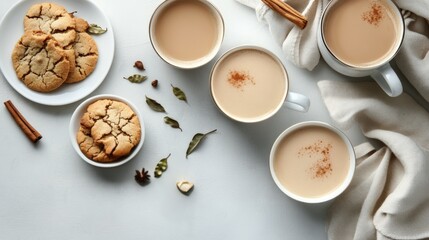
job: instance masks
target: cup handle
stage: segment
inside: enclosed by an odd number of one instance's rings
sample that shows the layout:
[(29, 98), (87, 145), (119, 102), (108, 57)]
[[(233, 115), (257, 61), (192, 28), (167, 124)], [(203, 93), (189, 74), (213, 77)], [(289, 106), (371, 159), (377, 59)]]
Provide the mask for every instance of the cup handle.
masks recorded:
[(287, 95), (286, 99), (283, 106), (284, 106), (290, 109), (302, 112), (307, 112), (309, 108), (310, 105), (310, 101), (308, 97), (299, 93), (291, 92), (289, 91)]
[(403, 91), (402, 83), (397, 75), (390, 65), (391, 64), (387, 63), (382, 66), (374, 71), (371, 75), (372, 78), (375, 79), (378, 84), (382, 89), (385, 93), (391, 97), (396, 97), (400, 95)]

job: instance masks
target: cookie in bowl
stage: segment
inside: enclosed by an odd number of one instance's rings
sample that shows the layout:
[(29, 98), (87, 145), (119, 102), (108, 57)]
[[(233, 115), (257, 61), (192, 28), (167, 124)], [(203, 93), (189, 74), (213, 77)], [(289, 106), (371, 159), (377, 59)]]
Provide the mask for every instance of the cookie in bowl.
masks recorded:
[(78, 153), (85, 160), (93, 165), (105, 167), (116, 166), (121, 164), (131, 159), (141, 147), (144, 136), (144, 128), (136, 108), (129, 102), (124, 99), (110, 95), (100, 95), (87, 100), (78, 107), (72, 117), (70, 128), (70, 133), (73, 145)]

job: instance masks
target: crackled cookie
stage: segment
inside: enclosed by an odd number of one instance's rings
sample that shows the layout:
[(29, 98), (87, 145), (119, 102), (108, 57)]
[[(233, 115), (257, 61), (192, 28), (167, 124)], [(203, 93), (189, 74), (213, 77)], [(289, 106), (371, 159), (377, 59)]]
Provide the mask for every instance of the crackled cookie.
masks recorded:
[(85, 20), (81, 18), (75, 17), (76, 31), (79, 32), (86, 32), (89, 27), (89, 23)]
[(65, 52), (56, 40), (50, 35), (40, 31), (27, 31), (16, 44), (12, 54), (12, 60), (13, 66), (19, 79), (23, 81), (26, 86), (33, 90), (41, 92), (49, 92), (59, 87), (66, 79), (69, 72), (70, 64)]
[(73, 61), (66, 83), (75, 83), (84, 80), (87, 76), (93, 72), (96, 66), (98, 59), (98, 49), (95, 41), (86, 31), (89, 27), (87, 21), (81, 18), (75, 18), (77, 35), (75, 42), (73, 45), (74, 53), (73, 58), (72, 56)]
[(112, 162), (130, 154), (133, 148), (140, 142), (141, 136), (141, 126), (138, 117), (128, 105), (119, 101), (107, 99), (103, 99), (90, 104), (80, 120), (80, 128), (77, 134), (77, 141), (84, 155), (93, 160), (99, 162)]
[(70, 63), (69, 74), (75, 71), (75, 50), (72, 48), (77, 36), (76, 27), (76, 21), (73, 15), (67, 12), (67, 11), (64, 7), (54, 3), (41, 3), (32, 5), (28, 10), (24, 19), (24, 31), (33, 31), (38, 30), (52, 35), (65, 50), (65, 51)]
[(72, 14), (68, 13), (66, 9), (59, 5), (52, 3), (41, 3), (32, 5), (27, 12), (24, 21), (24, 31), (30, 31), (39, 30), (52, 35), (59, 43), (63, 47), (69, 46), (75, 42), (76, 36), (76, 32), (75, 28), (76, 26), (75, 19)]
[(98, 49), (95, 41), (90, 35), (85, 32), (78, 32), (76, 40), (73, 45), (74, 53), (73, 61), (74, 60), (73, 66), (65, 83), (73, 83), (78, 82), (84, 80), (87, 76), (93, 72), (96, 66), (98, 59)]

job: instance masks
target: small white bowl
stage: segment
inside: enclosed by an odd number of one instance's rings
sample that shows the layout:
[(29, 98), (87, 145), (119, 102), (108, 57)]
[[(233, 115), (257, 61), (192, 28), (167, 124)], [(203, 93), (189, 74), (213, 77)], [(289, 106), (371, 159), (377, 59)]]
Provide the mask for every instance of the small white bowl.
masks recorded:
[[(69, 128), (69, 133), (72, 145), (75, 150), (80, 157), (86, 162), (94, 166), (105, 168), (117, 167), (129, 161), (138, 153), (142, 146), (144, 141), (145, 134), (144, 123), (141, 115), (136, 106), (129, 101), (121, 97), (114, 95), (105, 94), (101, 95), (97, 95), (87, 99), (80, 104), (75, 110), (71, 118)], [(141, 128), (141, 138), (139, 143), (126, 158), (123, 158), (118, 161), (116, 161), (109, 163), (105, 163), (97, 162), (86, 157), (82, 152), (77, 142), (76, 135), (79, 129), (80, 125), (80, 120), (82, 116), (85, 112), (89, 104), (102, 99), (110, 99), (120, 101), (128, 105), (135, 113), (138, 117), (140, 122)]]

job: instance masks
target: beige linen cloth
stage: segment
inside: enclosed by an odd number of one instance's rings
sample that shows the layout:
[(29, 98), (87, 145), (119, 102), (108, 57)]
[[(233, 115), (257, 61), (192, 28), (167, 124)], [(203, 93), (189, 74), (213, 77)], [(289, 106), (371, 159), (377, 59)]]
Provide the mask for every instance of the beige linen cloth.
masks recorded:
[[(318, 81), (319, 89), (332, 118), (337, 122), (343, 130), (358, 124), (364, 135), (373, 140), (376, 146), (366, 143), (356, 146), (357, 166), (354, 178), (348, 189), (333, 202), (327, 228), (329, 238), (342, 240), (347, 239), (429, 239), (429, 113), (422, 108), (406, 93), (396, 98), (390, 98), (373, 82), (324, 81)], [(281, 46), (286, 58), (297, 66), (311, 70), (318, 64), (320, 56), (318, 51), (316, 36), (318, 22), (327, 0), (287, 0), (289, 4), (306, 15), (309, 21), (305, 29), (301, 30), (268, 8), (259, 0), (235, 0), (254, 9), (259, 20), (267, 25), (271, 33)], [(395, 59), (396, 64), (412, 86), (429, 102), (429, 0), (394, 0), (401, 9), (405, 20), (406, 33), (402, 47)]]
[(382, 147), (376, 148), (367, 143), (356, 146), (357, 166), (355, 175), (349, 188), (333, 202), (328, 231), (329, 239), (418, 239), (429, 238), (429, 119), (429, 113), (422, 108), (406, 93), (396, 98), (390, 98), (372, 82), (360, 83), (329, 81), (320, 81), (318, 84), (323, 98), (332, 118), (338, 123), (341, 128), (346, 129), (353, 125), (358, 124), (366, 137), (380, 141)]

